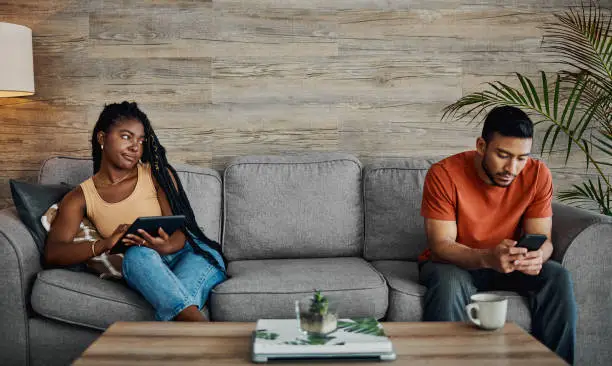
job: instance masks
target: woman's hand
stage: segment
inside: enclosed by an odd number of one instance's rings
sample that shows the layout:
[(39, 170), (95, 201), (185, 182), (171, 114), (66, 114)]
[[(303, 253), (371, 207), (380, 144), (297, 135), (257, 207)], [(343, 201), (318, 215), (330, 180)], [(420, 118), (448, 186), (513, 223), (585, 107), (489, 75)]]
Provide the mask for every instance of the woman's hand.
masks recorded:
[(103, 251), (104, 252), (105, 252), (111, 249), (121, 238), (125, 233), (129, 227), (131, 225), (125, 224), (120, 224), (109, 237), (104, 239), (100, 241), (102, 243)]
[(170, 254), (182, 249), (184, 243), (183, 241), (179, 247), (176, 240), (174, 240), (160, 227), (158, 230), (159, 237), (154, 237), (150, 235), (145, 231), (141, 229), (138, 230), (138, 235), (132, 234), (128, 234), (122, 241), (128, 245), (134, 245), (145, 246), (155, 250), (162, 255)]

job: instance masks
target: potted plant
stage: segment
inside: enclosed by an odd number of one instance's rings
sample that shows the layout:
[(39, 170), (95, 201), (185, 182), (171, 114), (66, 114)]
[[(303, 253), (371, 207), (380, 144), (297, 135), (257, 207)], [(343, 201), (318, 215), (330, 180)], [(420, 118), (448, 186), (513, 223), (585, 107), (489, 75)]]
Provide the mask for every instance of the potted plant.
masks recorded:
[(337, 329), (337, 315), (330, 307), (329, 300), (319, 291), (315, 290), (315, 291), (312, 297), (298, 302), (297, 306), (299, 326), (301, 330), (310, 334), (327, 334)]
[[(601, 8), (597, 2), (591, 1), (588, 6), (583, 2), (581, 7), (573, 7), (563, 14), (556, 15), (556, 22), (545, 24), (544, 46), (556, 55), (559, 61), (570, 68), (555, 73), (551, 82), (546, 73), (540, 72), (541, 86), (536, 88), (536, 81), (517, 73), (519, 87), (514, 87), (499, 81), (488, 83), (488, 89), (467, 95), (445, 108), (443, 118), (462, 119), (469, 116), (473, 120), (490, 107), (503, 105), (519, 107), (537, 118), (535, 124), (543, 124), (547, 126), (541, 146), (541, 154), (548, 148), (549, 154), (557, 148), (564, 148), (566, 164), (572, 150), (578, 149), (584, 156), (587, 168), (593, 167), (597, 175), (596, 180), (588, 179), (586, 183), (573, 185), (573, 189), (561, 192), (558, 199), (587, 208), (596, 208), (600, 213), (612, 216), (612, 186), (609, 174), (612, 163), (612, 32), (612, 15), (609, 9)], [(560, 135), (564, 135), (566, 139), (556, 139)]]

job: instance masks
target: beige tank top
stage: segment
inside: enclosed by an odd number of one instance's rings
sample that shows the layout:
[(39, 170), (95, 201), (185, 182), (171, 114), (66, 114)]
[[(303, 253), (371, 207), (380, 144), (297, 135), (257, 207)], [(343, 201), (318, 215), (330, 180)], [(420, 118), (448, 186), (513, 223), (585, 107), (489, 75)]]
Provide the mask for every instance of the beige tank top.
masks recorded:
[(125, 199), (119, 202), (111, 203), (104, 201), (97, 191), (92, 178), (90, 178), (79, 185), (85, 196), (87, 216), (96, 227), (101, 236), (105, 238), (111, 236), (119, 224), (132, 224), (138, 217), (145, 216), (161, 216), (162, 214), (152, 176), (149, 164), (138, 164), (138, 178), (137, 183), (132, 193)]

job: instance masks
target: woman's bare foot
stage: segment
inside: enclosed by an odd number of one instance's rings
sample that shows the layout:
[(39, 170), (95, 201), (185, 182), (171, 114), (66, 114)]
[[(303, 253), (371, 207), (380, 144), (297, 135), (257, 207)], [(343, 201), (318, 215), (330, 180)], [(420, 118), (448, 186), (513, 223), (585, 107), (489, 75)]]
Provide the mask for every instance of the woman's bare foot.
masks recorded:
[(174, 319), (176, 321), (202, 322), (208, 322), (208, 320), (203, 316), (199, 310), (195, 305), (191, 305), (186, 308), (177, 315)]

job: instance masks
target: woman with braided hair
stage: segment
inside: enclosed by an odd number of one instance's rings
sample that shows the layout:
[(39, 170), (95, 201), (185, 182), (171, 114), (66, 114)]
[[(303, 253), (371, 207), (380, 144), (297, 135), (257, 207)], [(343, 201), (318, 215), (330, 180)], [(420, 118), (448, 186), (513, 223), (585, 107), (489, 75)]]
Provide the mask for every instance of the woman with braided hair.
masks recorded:
[[(175, 169), (167, 162), (164, 148), (159, 142), (147, 117), (138, 107), (136, 103), (122, 102), (105, 106), (94, 128), (91, 138), (94, 175), (66, 195), (60, 203), (58, 213), (50, 229), (45, 248), (45, 258), (48, 264), (65, 265), (80, 263), (111, 249), (135, 219), (142, 216), (156, 216), (185, 215), (187, 227), (169, 235), (160, 228), (158, 237), (153, 237), (143, 231), (138, 235), (128, 235), (123, 241), (130, 246), (123, 259), (123, 275), (128, 285), (142, 294), (154, 308), (157, 320), (206, 321), (200, 311), (206, 302), (212, 288), (226, 279), (225, 265), (219, 244), (206, 237), (197, 224), (193, 211)], [(72, 241), (78, 230), (80, 222), (86, 215), (96, 227), (103, 239), (96, 241), (89, 247)]]

